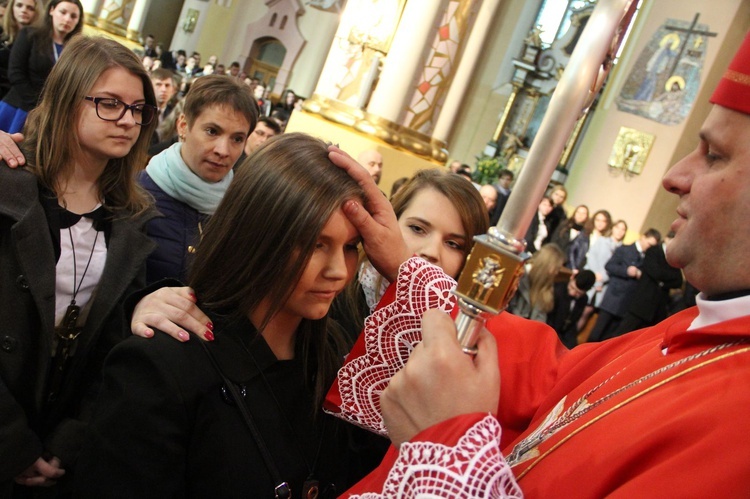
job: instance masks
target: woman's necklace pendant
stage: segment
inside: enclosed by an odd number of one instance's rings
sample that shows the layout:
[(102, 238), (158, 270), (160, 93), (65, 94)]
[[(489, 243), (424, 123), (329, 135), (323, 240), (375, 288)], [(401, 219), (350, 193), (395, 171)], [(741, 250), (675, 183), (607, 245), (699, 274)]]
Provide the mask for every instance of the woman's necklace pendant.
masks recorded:
[(83, 328), (77, 325), (77, 323), (81, 310), (79, 306), (73, 301), (67, 308), (66, 312), (59, 326), (55, 328), (55, 332), (60, 339), (64, 341), (73, 341), (79, 336)]

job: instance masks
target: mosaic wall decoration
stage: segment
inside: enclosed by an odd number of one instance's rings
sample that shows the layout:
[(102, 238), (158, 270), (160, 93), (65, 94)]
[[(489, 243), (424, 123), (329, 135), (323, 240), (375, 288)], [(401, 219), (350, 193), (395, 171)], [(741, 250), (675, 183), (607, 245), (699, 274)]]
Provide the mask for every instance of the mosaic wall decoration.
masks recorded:
[(647, 46), (643, 49), (617, 99), (618, 110), (640, 116), (667, 125), (675, 125), (681, 123), (689, 113), (698, 94), (708, 41), (717, 34), (710, 32), (708, 25), (698, 23), (700, 14), (696, 14), (692, 21), (669, 19), (653, 34)]
[(424, 67), (415, 86), (415, 91), (408, 106), (402, 125), (430, 136), (443, 103), (453, 77), (460, 53), (460, 48), (465, 36), (467, 36), (475, 18), (478, 2), (473, 2), (469, 0), (451, 0), (449, 4), (439, 26)]

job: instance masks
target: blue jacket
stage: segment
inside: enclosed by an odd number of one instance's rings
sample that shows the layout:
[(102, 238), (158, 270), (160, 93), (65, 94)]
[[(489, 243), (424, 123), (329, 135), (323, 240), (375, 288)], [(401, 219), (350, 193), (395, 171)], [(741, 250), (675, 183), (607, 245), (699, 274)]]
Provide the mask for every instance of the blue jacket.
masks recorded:
[(152, 219), (147, 225), (147, 234), (157, 245), (156, 250), (152, 252), (147, 261), (147, 280), (149, 284), (165, 278), (174, 278), (186, 283), (188, 266), (195, 248), (200, 239), (201, 232), (208, 220), (209, 216), (201, 213), (188, 205), (171, 197), (160, 188), (144, 170), (140, 175), (139, 182), (155, 199), (155, 205), (162, 216)]

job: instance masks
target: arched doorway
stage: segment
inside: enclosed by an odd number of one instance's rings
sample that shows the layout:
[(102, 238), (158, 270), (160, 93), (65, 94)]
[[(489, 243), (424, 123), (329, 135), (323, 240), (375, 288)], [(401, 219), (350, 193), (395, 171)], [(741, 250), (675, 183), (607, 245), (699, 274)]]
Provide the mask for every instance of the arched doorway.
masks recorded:
[(249, 77), (259, 79), (262, 84), (268, 88), (274, 88), (278, 73), (281, 67), (287, 52), (286, 48), (278, 39), (271, 37), (264, 37), (254, 41), (250, 51), (250, 54), (245, 63), (244, 70)]

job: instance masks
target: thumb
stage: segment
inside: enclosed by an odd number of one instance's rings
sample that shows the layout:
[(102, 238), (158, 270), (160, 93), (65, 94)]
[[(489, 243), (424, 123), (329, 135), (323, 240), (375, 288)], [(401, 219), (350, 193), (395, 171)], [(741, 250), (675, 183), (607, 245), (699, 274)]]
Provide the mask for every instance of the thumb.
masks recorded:
[(373, 237), (374, 221), (368, 211), (358, 202), (354, 200), (349, 200), (344, 203), (343, 208), (344, 213), (348, 219), (355, 227), (362, 236), (366, 242), (368, 236)]
[(474, 362), (476, 368), (489, 383), (496, 379), (499, 383), (500, 374), (498, 361), (497, 344), (496, 339), (487, 329), (483, 328), (480, 332), (477, 344), (477, 354), (475, 355)]

